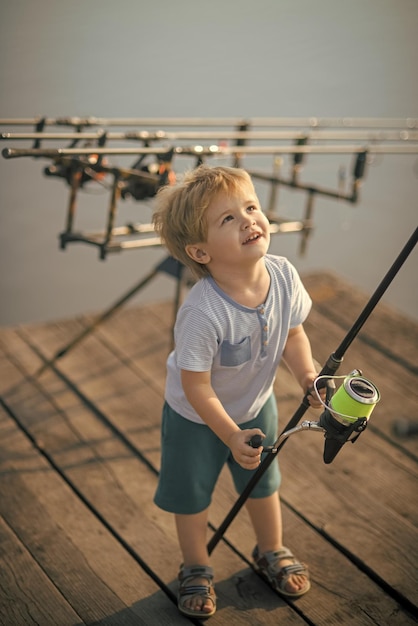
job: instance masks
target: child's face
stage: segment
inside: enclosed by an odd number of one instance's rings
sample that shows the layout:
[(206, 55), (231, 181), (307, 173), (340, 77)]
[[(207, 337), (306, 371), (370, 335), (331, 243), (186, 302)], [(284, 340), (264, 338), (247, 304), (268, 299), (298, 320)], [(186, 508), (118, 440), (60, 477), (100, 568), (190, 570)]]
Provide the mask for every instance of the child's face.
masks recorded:
[(262, 211), (259, 202), (252, 184), (248, 183), (241, 186), (238, 191), (230, 194), (221, 192), (213, 199), (207, 210), (207, 241), (202, 245), (205, 252), (210, 258), (209, 263), (232, 268), (235, 264), (241, 268), (243, 264), (256, 262), (266, 254), (270, 241), (270, 230), (268, 220)]

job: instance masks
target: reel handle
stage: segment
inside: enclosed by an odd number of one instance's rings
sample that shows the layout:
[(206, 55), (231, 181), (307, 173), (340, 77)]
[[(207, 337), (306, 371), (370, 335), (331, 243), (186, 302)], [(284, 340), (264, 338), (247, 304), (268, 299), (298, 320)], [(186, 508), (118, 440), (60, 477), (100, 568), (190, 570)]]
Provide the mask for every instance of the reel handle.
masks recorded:
[(252, 448), (258, 448), (263, 445), (262, 444), (263, 439), (262, 439), (261, 435), (259, 435), (257, 434), (252, 437), (248, 443)]
[[(259, 436), (258, 434), (252, 437), (248, 443), (252, 448), (258, 448), (262, 445), (263, 439), (260, 434)], [(267, 447), (263, 447), (263, 453), (267, 453), (271, 452), (276, 449), (275, 448), (274, 446), (265, 446)]]

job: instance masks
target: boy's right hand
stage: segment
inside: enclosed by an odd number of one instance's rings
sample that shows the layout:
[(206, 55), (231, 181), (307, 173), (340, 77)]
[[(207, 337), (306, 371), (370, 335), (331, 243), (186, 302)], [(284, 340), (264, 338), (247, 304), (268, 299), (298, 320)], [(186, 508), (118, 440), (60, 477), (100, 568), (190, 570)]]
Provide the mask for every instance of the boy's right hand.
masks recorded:
[(229, 447), (236, 462), (245, 469), (252, 470), (257, 469), (261, 461), (261, 455), (264, 447), (253, 448), (249, 443), (251, 438), (255, 435), (260, 435), (264, 440), (265, 436), (261, 429), (254, 429), (240, 430), (233, 433), (228, 442)]

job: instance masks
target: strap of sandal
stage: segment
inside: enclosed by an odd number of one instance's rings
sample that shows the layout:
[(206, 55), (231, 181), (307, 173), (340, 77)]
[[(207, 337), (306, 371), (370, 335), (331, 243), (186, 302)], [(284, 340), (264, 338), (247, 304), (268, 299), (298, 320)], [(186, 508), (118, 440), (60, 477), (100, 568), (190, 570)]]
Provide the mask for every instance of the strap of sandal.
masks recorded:
[(296, 560), (292, 552), (288, 548), (284, 547), (276, 551), (268, 551), (261, 554), (260, 553), (257, 545), (253, 551), (252, 555), (253, 559), (257, 562), (258, 560), (263, 558), (267, 560), (268, 564), (273, 564), (279, 560), (284, 559), (292, 559)]
[[(276, 551), (269, 551), (260, 555), (257, 545), (253, 552), (253, 557), (258, 566), (263, 567), (262, 561), (264, 560), (269, 571), (272, 574), (280, 573), (281, 577), (287, 580), (292, 574), (301, 574), (308, 575), (308, 569), (304, 564), (299, 562), (288, 548), (284, 547)], [(285, 566), (280, 566), (279, 563), (282, 559), (293, 559), (295, 563)]]
[(213, 568), (209, 566), (205, 566), (193, 565), (194, 566), (184, 567), (182, 566), (178, 575), (178, 578), (182, 587), (186, 583), (187, 579), (194, 578), (203, 577), (207, 579), (209, 584), (211, 584), (213, 580)]

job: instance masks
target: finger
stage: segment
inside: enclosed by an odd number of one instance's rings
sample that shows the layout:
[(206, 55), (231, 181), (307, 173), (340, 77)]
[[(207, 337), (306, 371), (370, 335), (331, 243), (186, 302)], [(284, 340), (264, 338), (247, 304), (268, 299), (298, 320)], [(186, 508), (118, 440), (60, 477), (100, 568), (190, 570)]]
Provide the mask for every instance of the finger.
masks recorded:
[(261, 462), (261, 458), (260, 457), (256, 457), (258, 458), (256, 459), (251, 462), (241, 463), (241, 466), (245, 468), (243, 469), (252, 470), (257, 469)]
[(255, 449), (248, 446), (248, 452), (246, 449), (242, 454), (242, 458), (247, 460), (249, 463), (258, 457), (260, 457), (261, 451), (259, 448)]
[(260, 458), (261, 458), (261, 451), (260, 449), (256, 449), (250, 448), (248, 445), (248, 451), (246, 450), (242, 453), (241, 458), (242, 461), (248, 464), (251, 464), (258, 463)]

